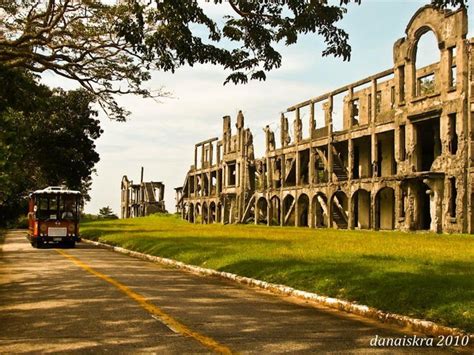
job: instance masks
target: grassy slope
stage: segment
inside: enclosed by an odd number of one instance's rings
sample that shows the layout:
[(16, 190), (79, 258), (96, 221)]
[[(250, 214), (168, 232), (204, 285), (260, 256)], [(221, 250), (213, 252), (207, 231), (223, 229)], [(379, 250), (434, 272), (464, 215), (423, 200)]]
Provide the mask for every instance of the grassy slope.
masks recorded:
[(320, 230), (289, 227), (273, 227), (249, 225), (192, 225), (173, 216), (152, 216), (144, 218), (83, 223), (82, 235), (89, 238), (104, 241), (142, 252), (175, 259), (188, 263), (291, 286), (300, 289), (357, 302), (387, 311), (435, 321), (442, 324), (458, 327), (474, 332), (474, 237), (467, 235), (443, 235), (394, 232), (340, 231), (329, 229)]

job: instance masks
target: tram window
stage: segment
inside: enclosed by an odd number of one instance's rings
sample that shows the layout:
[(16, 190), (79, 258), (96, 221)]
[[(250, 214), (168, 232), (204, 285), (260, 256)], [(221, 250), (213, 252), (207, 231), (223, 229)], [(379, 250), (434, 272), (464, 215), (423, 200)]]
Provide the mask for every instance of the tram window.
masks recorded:
[(48, 218), (49, 214), (48, 203), (48, 198), (46, 197), (40, 197), (38, 198), (37, 207), (37, 217), (41, 219), (46, 218)]
[(53, 219), (53, 220), (57, 219), (58, 201), (57, 197), (55, 196), (50, 196), (49, 201), (49, 219)]
[(60, 206), (59, 213), (61, 217), (61, 219), (74, 219), (76, 216), (76, 197), (74, 196), (60, 196)]

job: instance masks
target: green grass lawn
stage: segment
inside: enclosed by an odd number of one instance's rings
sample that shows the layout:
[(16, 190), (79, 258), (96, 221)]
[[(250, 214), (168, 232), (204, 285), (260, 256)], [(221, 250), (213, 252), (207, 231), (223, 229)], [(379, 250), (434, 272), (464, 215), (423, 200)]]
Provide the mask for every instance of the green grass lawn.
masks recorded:
[(341, 231), (330, 229), (315, 229), (288, 227), (273, 227), (249, 225), (194, 225), (170, 215), (121, 220), (84, 222), (81, 230), (83, 237), (98, 240), (149, 254), (175, 259), (187, 263), (255, 278), (350, 301), (354, 301), (386, 311), (427, 319), (442, 324), (461, 328), (470, 332), (474, 332), (474, 235), (443, 235), (420, 233), (358, 231)]

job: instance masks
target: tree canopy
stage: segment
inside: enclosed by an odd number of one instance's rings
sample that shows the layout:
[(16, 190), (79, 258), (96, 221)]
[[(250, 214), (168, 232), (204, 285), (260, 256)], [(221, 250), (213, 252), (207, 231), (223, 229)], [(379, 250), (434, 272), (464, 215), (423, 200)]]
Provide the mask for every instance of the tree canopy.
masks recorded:
[(90, 109), (95, 97), (83, 89), (66, 92), (60, 89), (51, 89), (37, 83), (35, 77), (21, 69), (7, 69), (0, 67), (0, 223), (17, 216), (29, 191), (52, 185), (65, 185), (70, 188), (82, 191), (86, 197), (91, 181), (94, 165), (100, 160), (94, 142), (102, 133), (96, 111)]
[[(236, 0), (210, 0), (228, 8), (231, 14), (221, 19), (216, 19), (206, 12), (201, 2), (193, 0), (120, 0), (118, 5), (105, 5), (99, 0), (13, 0), (0, 2), (0, 63), (7, 68), (21, 67), (39, 73), (49, 70), (59, 75), (76, 81), (96, 98), (98, 102), (111, 118), (122, 120), (126, 118), (127, 112), (117, 104), (114, 95), (131, 93), (149, 97), (158, 97), (168, 95), (162, 88), (152, 91), (145, 88), (145, 82), (150, 79), (152, 70), (173, 71), (182, 66), (209, 63), (222, 66), (229, 72), (226, 82), (246, 83), (250, 80), (265, 80), (267, 72), (281, 66), (282, 58), (276, 47), (276, 43), (295, 44), (301, 34), (315, 34), (326, 44), (322, 54), (349, 60), (351, 53), (348, 33), (338, 25), (347, 10), (345, 6), (351, 2), (360, 3), (360, 0), (340, 0), (339, 5), (317, 0), (256, 1)], [(433, 5), (441, 8), (464, 6), (466, 0), (432, 0)]]
[(108, 206), (104, 207), (99, 209), (99, 218), (106, 219), (118, 219), (118, 217), (117, 215), (113, 213), (112, 209)]

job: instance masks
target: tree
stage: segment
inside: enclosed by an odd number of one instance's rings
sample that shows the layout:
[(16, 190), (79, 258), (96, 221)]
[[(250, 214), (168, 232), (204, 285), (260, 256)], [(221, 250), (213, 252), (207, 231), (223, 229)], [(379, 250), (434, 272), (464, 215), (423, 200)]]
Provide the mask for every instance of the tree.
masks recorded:
[[(20, 67), (39, 73), (49, 70), (69, 79), (75, 80), (96, 97), (97, 101), (112, 118), (123, 120), (127, 114), (116, 102), (114, 95), (130, 93), (150, 97), (167, 96), (166, 92), (161, 89), (154, 92), (144, 89), (144, 83), (151, 78), (150, 71), (154, 69), (173, 71), (182, 66), (203, 63), (210, 63), (222, 66), (231, 72), (225, 82), (245, 83), (249, 80), (265, 80), (267, 72), (281, 66), (281, 55), (275, 48), (275, 44), (281, 42), (290, 45), (296, 43), (301, 34), (311, 33), (321, 36), (326, 46), (322, 55), (332, 55), (349, 61), (351, 51), (348, 34), (337, 25), (347, 11), (345, 5), (351, 2), (360, 4), (360, 0), (340, 0), (340, 5), (332, 5), (325, 1), (311, 0), (261, 1), (227, 0), (224, 4), (234, 13), (218, 22), (205, 13), (202, 4), (194, 0), (120, 0), (119, 5), (109, 6), (102, 4), (100, 0), (13, 0), (0, 2), (0, 63), (9, 68)], [(432, 0), (433, 5), (440, 8), (465, 5), (465, 0)], [(211, 0), (217, 4), (223, 0)]]
[(39, 85), (32, 75), (18, 69), (10, 70), (0, 67), (0, 221), (5, 221), (18, 215), (29, 191), (52, 185), (65, 185), (72, 189), (80, 190), (86, 198), (95, 164), (100, 160), (94, 142), (102, 133), (96, 111), (90, 109), (95, 97), (83, 90), (66, 91), (59, 89), (52, 90), (43, 85)]
[(99, 210), (99, 218), (108, 219), (116, 219), (118, 218), (116, 214), (113, 213), (112, 209), (108, 206), (104, 207)]

